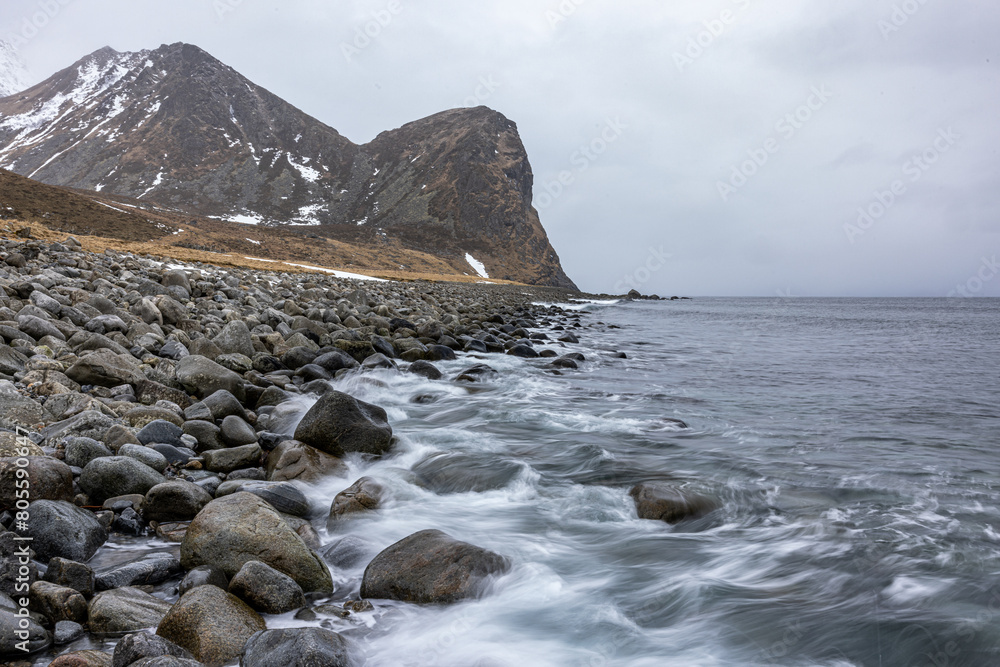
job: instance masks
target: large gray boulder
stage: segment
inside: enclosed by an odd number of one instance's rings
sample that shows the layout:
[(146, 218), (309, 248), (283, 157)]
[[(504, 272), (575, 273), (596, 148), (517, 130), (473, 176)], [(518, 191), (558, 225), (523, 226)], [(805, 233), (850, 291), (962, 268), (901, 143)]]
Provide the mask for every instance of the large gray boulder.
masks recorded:
[(212, 496), (202, 487), (194, 483), (182, 480), (170, 480), (152, 487), (147, 493), (142, 505), (142, 515), (148, 521), (183, 521), (192, 519), (208, 504), (212, 501)]
[(362, 598), (379, 598), (421, 603), (450, 603), (482, 594), (489, 577), (507, 572), (511, 566), (508, 559), (496, 553), (454, 539), (439, 530), (425, 530), (414, 534), (390, 546), (375, 557), (365, 570), (361, 590)]
[[(28, 484), (26, 488), (29, 501), (42, 500), (56, 500), (71, 501), (73, 497), (73, 476), (70, 467), (63, 462), (47, 456), (30, 456), (25, 458), (28, 466), (22, 467), (18, 465), (19, 457), (0, 458), (0, 511), (15, 509), (18, 489), (17, 482), (26, 479)], [(19, 474), (27, 474), (23, 479)], [(26, 469), (26, 473), (18, 472)]]
[(273, 614), (281, 614), (303, 607), (306, 603), (302, 588), (290, 577), (259, 561), (248, 561), (232, 579), (228, 587), (229, 592), (242, 599), (259, 612)]
[(35, 552), (38, 560), (45, 562), (54, 557), (81, 562), (88, 561), (105, 542), (108, 536), (105, 529), (92, 513), (65, 501), (40, 500), (29, 504), (29, 534), (34, 538), (31, 547)]
[(208, 396), (221, 389), (228, 391), (240, 401), (244, 401), (246, 397), (243, 378), (236, 373), (203, 356), (192, 354), (180, 360), (176, 369), (177, 379), (185, 389), (202, 398)]
[(245, 322), (241, 320), (235, 320), (228, 323), (218, 335), (213, 340), (223, 354), (240, 354), (252, 358), (255, 353), (250, 332)]
[(122, 495), (135, 494), (144, 495), (155, 486), (164, 482), (165, 478), (155, 470), (133, 458), (125, 456), (114, 456), (96, 459), (87, 464), (84, 468), (79, 480), (80, 485), (94, 503), (100, 503), (109, 498)]
[(208, 665), (221, 665), (232, 661), (241, 654), (246, 643), (253, 634), (266, 629), (265, 623), (259, 614), (238, 598), (214, 586), (200, 586), (190, 590), (181, 597), (169, 612), (164, 616), (155, 633), (192, 652), (196, 659)]
[(100, 591), (131, 586), (148, 585), (159, 583), (183, 572), (178, 559), (169, 553), (155, 552), (140, 556), (127, 562), (118, 564), (97, 572), (95, 576), (95, 588)]
[(82, 357), (65, 372), (68, 377), (82, 385), (95, 385), (107, 387), (115, 387), (125, 384), (133, 385), (146, 378), (139, 369), (139, 361), (130, 355), (120, 355), (108, 349), (101, 349), (89, 353)]
[(359, 663), (353, 643), (335, 632), (321, 628), (283, 628), (263, 631), (255, 634), (246, 643), (240, 663), (241, 667), (356, 667)]
[(18, 426), (32, 427), (52, 417), (46, 417), (46, 412), (40, 404), (18, 392), (14, 385), (8, 381), (0, 381), (0, 427), (8, 428), (12, 430)]
[(303, 417), (295, 431), (294, 439), (314, 447), (334, 456), (342, 456), (348, 452), (358, 452), (380, 456), (390, 448), (392, 437), (392, 429), (387, 420), (387, 414), (382, 408), (359, 400), (345, 393), (333, 390), (321, 396)]
[(127, 635), (116, 644), (113, 655), (113, 667), (127, 667), (144, 658), (155, 658), (165, 656), (193, 660), (194, 656), (187, 650), (160, 636), (143, 632)]
[[(24, 660), (28, 656), (48, 648), (52, 645), (52, 636), (37, 622), (32, 618), (23, 619), (13, 611), (0, 607), (0, 658), (4, 663)], [(26, 640), (17, 632), (28, 632)], [(24, 624), (20, 623), (24, 619)]]
[(713, 498), (691, 490), (663, 483), (650, 482), (638, 484), (631, 489), (630, 495), (634, 500), (639, 518), (662, 521), (672, 524), (688, 519), (696, 519), (720, 507), (719, 502)]
[(62, 586), (45, 581), (37, 581), (30, 585), (29, 601), (31, 610), (42, 614), (53, 624), (65, 620), (83, 623), (87, 621), (88, 604), (86, 600), (82, 594), (74, 589)]
[(272, 481), (296, 481), (308, 483), (314, 483), (330, 476), (344, 476), (348, 471), (347, 466), (338, 458), (298, 441), (285, 440), (269, 453), (266, 464), (267, 478)]
[(278, 511), (284, 514), (303, 517), (309, 514), (310, 510), (309, 501), (303, 492), (294, 484), (259, 480), (230, 480), (222, 483), (216, 491), (216, 498), (243, 491), (251, 493), (263, 499)]
[(91, 632), (100, 635), (116, 635), (130, 633), (157, 626), (165, 615), (171, 608), (171, 604), (135, 588), (125, 587), (96, 594), (89, 604), (89, 619)]
[(290, 576), (306, 591), (332, 592), (332, 580), (329, 570), (317, 554), (313, 552), (272, 506), (257, 496), (246, 492), (241, 492), (211, 501), (197, 516), (190, 525), (181, 545), (181, 563), (187, 570), (200, 565), (217, 565), (231, 579), (248, 561), (259, 560)]
[(330, 532), (334, 531), (338, 522), (378, 509), (384, 495), (384, 487), (370, 477), (362, 477), (349, 487), (336, 495), (332, 503), (328, 517), (327, 528)]

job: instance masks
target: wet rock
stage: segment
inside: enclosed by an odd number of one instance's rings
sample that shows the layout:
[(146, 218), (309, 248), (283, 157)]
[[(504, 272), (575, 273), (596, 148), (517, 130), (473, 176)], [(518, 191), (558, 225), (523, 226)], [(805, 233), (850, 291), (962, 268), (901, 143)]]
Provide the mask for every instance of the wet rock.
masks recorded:
[(240, 599), (214, 586), (200, 586), (185, 593), (158, 625), (157, 634), (190, 651), (196, 659), (208, 665), (222, 665), (240, 656), (246, 643), (253, 634), (266, 629), (264, 620)]
[(17, 390), (10, 382), (0, 381), (0, 426), (13, 429), (18, 426), (33, 427), (46, 419), (45, 412), (40, 404), (21, 394)]
[(373, 511), (380, 506), (384, 493), (384, 488), (370, 477), (362, 477), (349, 487), (336, 495), (332, 503), (327, 524), (328, 531), (334, 531), (338, 522), (358, 514)]
[(131, 586), (149, 585), (159, 583), (177, 575), (183, 572), (179, 560), (169, 553), (156, 552), (143, 555), (134, 559), (97, 572), (95, 578), (96, 589), (100, 591)]
[(442, 378), (442, 373), (430, 362), (422, 360), (419, 360), (412, 363), (408, 368), (408, 372), (422, 376), (430, 380), (438, 380)]
[(246, 397), (243, 379), (236, 373), (203, 356), (192, 354), (180, 360), (176, 367), (177, 380), (190, 392), (200, 397), (205, 397), (221, 389), (231, 392), (241, 403)]
[(56, 623), (54, 628), (53, 635), (54, 644), (58, 646), (68, 644), (80, 638), (86, 634), (86, 631), (81, 624), (73, 621), (67, 621), (63, 620)]
[(79, 480), (80, 485), (94, 503), (102, 503), (106, 498), (128, 494), (145, 494), (152, 488), (166, 480), (159, 472), (135, 459), (125, 456), (115, 456), (95, 459), (84, 468)]
[(393, 370), (397, 369), (395, 362), (394, 362), (383, 354), (378, 352), (362, 360), (361, 368), (368, 370), (384, 369)]
[(148, 521), (181, 521), (193, 519), (212, 499), (212, 495), (202, 487), (189, 481), (179, 480), (170, 480), (152, 487), (147, 493), (142, 504), (142, 515)]
[(43, 437), (49, 443), (57, 443), (60, 439), (72, 436), (88, 437), (100, 441), (110, 428), (115, 425), (114, 419), (99, 411), (93, 410), (86, 410), (71, 417), (49, 425), (40, 431)]
[(74, 589), (57, 585), (46, 581), (36, 581), (30, 587), (29, 601), (31, 610), (47, 617), (52, 624), (62, 621), (72, 621), (84, 624), (87, 620), (87, 601), (81, 593)]
[[(22, 459), (15, 457), (0, 459), (0, 510), (15, 509), (17, 500), (18, 482), (24, 487), (24, 478), (27, 482), (28, 501), (45, 500), (58, 500), (71, 501), (73, 497), (73, 476), (70, 467), (63, 462), (46, 456), (30, 456), (26, 458), (28, 465), (22, 468), (17, 462)], [(22, 470), (26, 470), (26, 478), (20, 477)]]
[(149, 447), (129, 443), (119, 447), (118, 452), (118, 456), (132, 458), (146, 466), (161, 474), (165, 472), (169, 464), (168, 460), (163, 454), (156, 450)]
[(91, 632), (100, 635), (118, 635), (135, 632), (157, 626), (166, 613), (171, 609), (171, 604), (135, 588), (127, 587), (99, 593), (90, 601), (89, 614)]
[(323, 548), (319, 553), (328, 564), (340, 569), (350, 569), (369, 561), (378, 551), (374, 544), (358, 536), (349, 535)]
[(221, 429), (210, 421), (198, 420), (191, 421), (186, 421), (182, 427), (185, 434), (193, 436), (197, 441), (197, 449), (201, 451), (226, 448), (221, 439)]
[(223, 354), (239, 354), (248, 357), (253, 357), (255, 353), (250, 332), (245, 322), (241, 320), (236, 320), (228, 323), (218, 335), (212, 340)]
[(660, 520), (672, 524), (688, 519), (698, 518), (720, 507), (719, 502), (714, 498), (686, 489), (662, 483), (639, 483), (631, 489), (630, 494), (634, 501), (640, 519)]
[(257, 435), (253, 428), (248, 423), (238, 416), (231, 415), (224, 418), (221, 425), (221, 436), (223, 441), (230, 447), (234, 447), (256, 443), (257, 441)]
[(193, 659), (179, 658), (171, 656), (162, 656), (139, 659), (129, 667), (205, 667), (203, 663)]
[(291, 483), (250, 480), (229, 480), (221, 484), (216, 492), (216, 497), (221, 497), (239, 492), (246, 492), (251, 493), (266, 501), (279, 512), (302, 517), (308, 515), (310, 511), (309, 503), (304, 493)]
[(108, 535), (105, 529), (92, 513), (65, 501), (40, 500), (29, 504), (29, 534), (34, 538), (31, 547), (36, 553), (38, 560), (45, 562), (56, 556), (70, 560), (84, 562), (90, 559), (107, 539)]
[(59, 557), (53, 557), (48, 562), (47, 568), (44, 576), (44, 580), (63, 587), (71, 588), (88, 597), (94, 594), (95, 588), (95, 573), (89, 565)]
[(189, 590), (198, 586), (207, 585), (211, 585), (216, 586), (224, 590), (228, 590), (228, 580), (221, 568), (213, 565), (203, 565), (191, 569), (184, 577), (178, 587), (178, 593), (181, 597)]
[(112, 667), (112, 657), (110, 654), (94, 650), (83, 650), (63, 654), (58, 657), (49, 664), (49, 667)]
[(417, 463), (412, 469), (418, 483), (422, 486), (438, 493), (484, 492), (505, 487), (519, 475), (522, 469), (516, 462), (503, 459), (478, 457), (460, 453), (445, 453), (430, 456)]
[(92, 460), (98, 458), (108, 456), (112, 456), (113, 452), (102, 443), (91, 438), (79, 437), (68, 438), (66, 443), (64, 461), (69, 466), (82, 468)]
[(156, 658), (164, 656), (194, 660), (194, 656), (190, 652), (174, 643), (158, 635), (142, 632), (127, 635), (116, 644), (113, 655), (113, 667), (127, 667), (144, 658)]
[(507, 351), (507, 354), (512, 356), (524, 358), (535, 358), (539, 357), (539, 353), (532, 347), (526, 344), (516, 344)]
[(259, 612), (273, 614), (282, 614), (302, 607), (306, 603), (302, 588), (290, 577), (259, 561), (248, 561), (232, 579), (228, 588), (229, 592), (242, 599)]
[(231, 392), (224, 390), (214, 391), (201, 402), (209, 411), (213, 420), (221, 420), (231, 416), (235, 416), (245, 420), (248, 418), (247, 412), (241, 403)]
[(247, 643), (240, 661), (241, 667), (311, 667), (321, 665), (325, 667), (355, 667), (360, 664), (356, 656), (357, 650), (350, 641), (338, 634), (322, 628), (286, 628), (263, 631), (252, 636)]
[(137, 536), (142, 535), (145, 531), (146, 523), (138, 513), (130, 507), (123, 510), (115, 516), (111, 526), (112, 532)]
[(312, 484), (328, 476), (344, 476), (347, 472), (347, 467), (341, 460), (306, 444), (295, 440), (284, 440), (268, 456), (266, 466), (268, 480), (275, 481), (298, 481)]
[(228, 577), (232, 577), (249, 560), (259, 560), (290, 576), (306, 591), (332, 591), (332, 579), (328, 570), (317, 554), (308, 548), (302, 539), (268, 503), (252, 494), (242, 492), (214, 500), (201, 511), (192, 522), (181, 545), (181, 561), (186, 569), (207, 564), (219, 566)]
[(229, 473), (240, 468), (253, 467), (257, 465), (263, 453), (263, 451), (257, 443), (226, 449), (211, 450), (203, 452), (204, 464), (205, 469), (214, 472)]
[[(23, 619), (14, 612), (7, 609), (0, 608), (0, 660), (23, 660), (26, 656), (44, 650), (52, 645), (52, 637), (41, 625), (31, 618)], [(19, 632), (27, 632), (27, 640), (23, 635), (15, 634)], [(28, 648), (27, 652), (23, 651), (21, 647)]]
[(438, 530), (423, 530), (392, 545), (376, 556), (365, 570), (361, 591), (362, 598), (380, 598), (421, 603), (450, 603), (482, 594), (490, 576), (502, 574), (509, 570), (510, 564), (507, 558), (476, 546), (456, 540)]
[(390, 448), (392, 436), (392, 430), (388, 423), (386, 413), (382, 408), (359, 400), (345, 393), (333, 390), (321, 397), (303, 417), (295, 431), (295, 439), (335, 456), (341, 456), (348, 452), (360, 452), (379, 456)]
[(477, 364), (460, 372), (454, 379), (461, 382), (479, 382), (488, 381), (497, 378), (499, 375), (498, 371), (487, 365), (483, 364)]
[(450, 347), (443, 345), (432, 344), (427, 346), (427, 350), (425, 356), (425, 360), (432, 361), (453, 360), (457, 358), (456, 354)]

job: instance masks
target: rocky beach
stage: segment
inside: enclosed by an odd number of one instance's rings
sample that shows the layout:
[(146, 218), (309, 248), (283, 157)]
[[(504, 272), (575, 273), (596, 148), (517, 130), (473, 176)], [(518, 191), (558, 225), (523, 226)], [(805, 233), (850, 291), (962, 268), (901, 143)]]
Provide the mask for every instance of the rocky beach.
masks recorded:
[[(555, 288), (415, 282), (355, 281), (308, 273), (293, 274), (175, 263), (159, 257), (84, 252), (74, 237), (58, 242), (19, 239), (0, 242), (0, 493), (2, 570), (0, 574), (0, 651), (5, 664), (79, 666), (295, 665), (361, 665), (366, 661), (354, 638), (323, 627), (272, 627), (268, 619), (285, 613), (306, 621), (375, 613), (383, 600), (443, 605), (481, 596), (511, 568), (511, 557), (454, 538), (441, 530), (419, 530), (374, 555), (357, 536), (337, 537), (341, 527), (380, 508), (386, 490), (376, 478), (353, 478), (346, 462), (392, 456), (398, 436), (385, 410), (332, 387), (331, 381), (348, 377), (378, 385), (374, 370), (412, 374), (471, 392), (498, 375), (489, 360), (501, 354), (522, 358), (558, 375), (579, 367), (585, 356), (565, 351), (585, 325), (581, 313), (546, 304), (580, 295)], [(412, 474), (435, 485), (474, 489), (478, 483), (445, 460), (430, 459)], [(645, 488), (639, 502), (677, 505), (647, 510), (651, 518), (684, 511), (668, 497)], [(346, 585), (338, 570), (367, 561), (362, 580)], [(466, 362), (458, 373), (445, 374), (437, 364), (460, 359)], [(319, 483), (341, 490), (327, 497), (316, 495)], [(126, 545), (125, 555), (91, 565)], [(431, 403), (433, 394), (412, 399)]]

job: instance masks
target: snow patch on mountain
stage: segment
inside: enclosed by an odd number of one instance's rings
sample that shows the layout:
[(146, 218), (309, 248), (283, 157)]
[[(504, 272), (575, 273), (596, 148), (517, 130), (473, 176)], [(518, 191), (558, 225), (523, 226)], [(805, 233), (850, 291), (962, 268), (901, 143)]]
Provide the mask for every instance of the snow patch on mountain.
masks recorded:
[(31, 84), (32, 78), (24, 62), (18, 53), (11, 45), (4, 41), (0, 41), (0, 97), (6, 97), (27, 89)]

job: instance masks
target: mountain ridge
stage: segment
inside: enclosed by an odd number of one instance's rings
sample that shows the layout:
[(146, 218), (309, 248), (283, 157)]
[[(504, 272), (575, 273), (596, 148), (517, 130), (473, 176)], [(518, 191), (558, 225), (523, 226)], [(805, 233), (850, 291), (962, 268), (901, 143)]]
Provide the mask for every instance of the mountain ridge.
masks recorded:
[(483, 263), (490, 276), (529, 283), (576, 288), (566, 276), (531, 203), (532, 172), (515, 124), (496, 111), (481, 107), (445, 111), (384, 132), (365, 145), (356, 145), (332, 128), (264, 89), (196, 46), (180, 43), (124, 54), (106, 46), (14, 97), (0, 100), (0, 166), (50, 184), (113, 193), (216, 218), (263, 225), (309, 225), (318, 234), (347, 242), (375, 243), (390, 237), (413, 249), (438, 254), (458, 270), (474, 270), (467, 256)]

